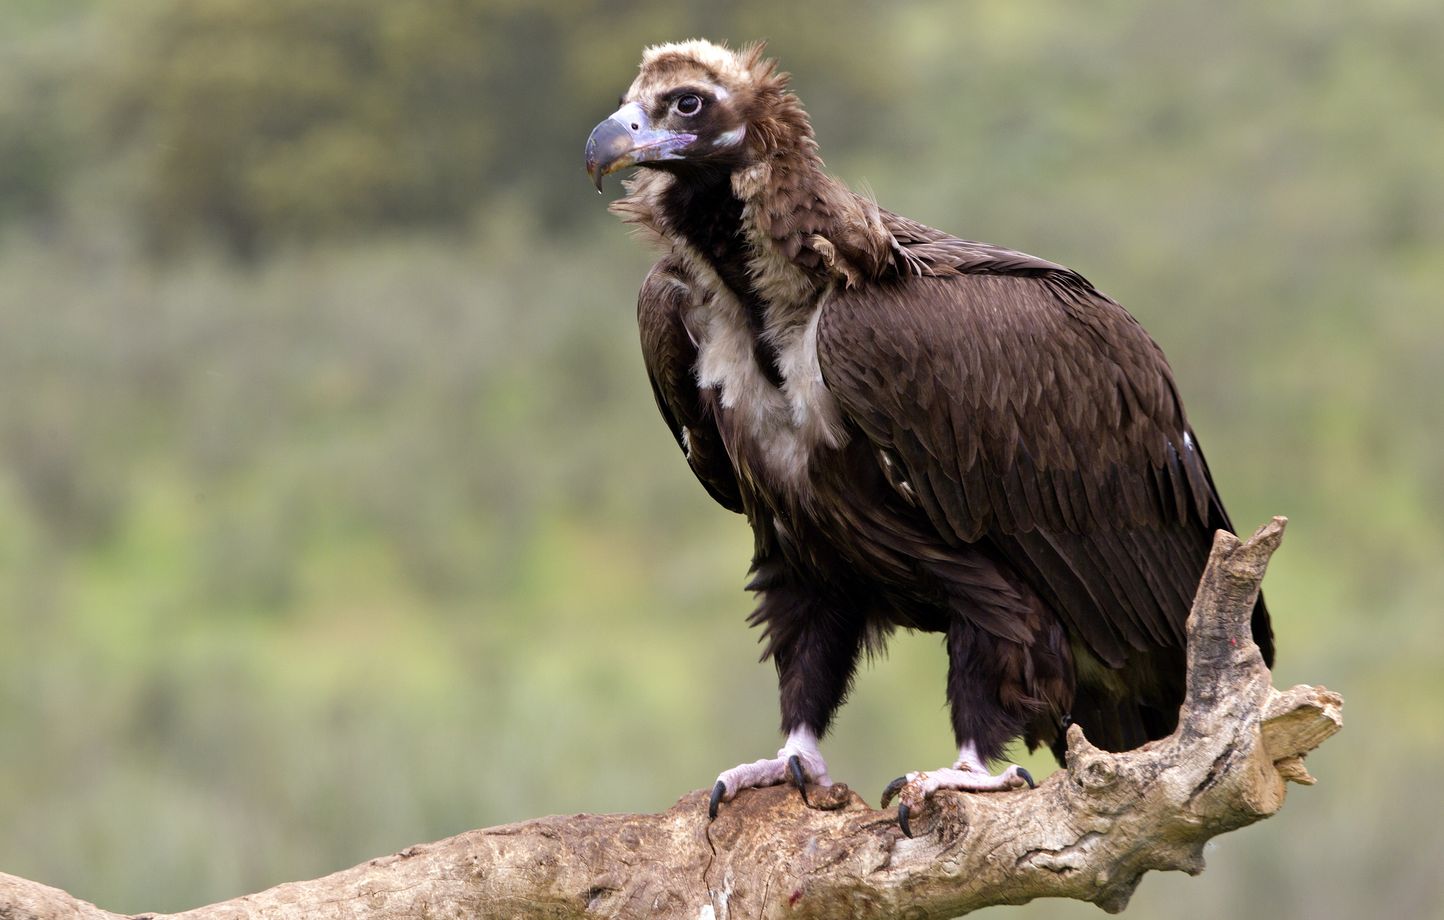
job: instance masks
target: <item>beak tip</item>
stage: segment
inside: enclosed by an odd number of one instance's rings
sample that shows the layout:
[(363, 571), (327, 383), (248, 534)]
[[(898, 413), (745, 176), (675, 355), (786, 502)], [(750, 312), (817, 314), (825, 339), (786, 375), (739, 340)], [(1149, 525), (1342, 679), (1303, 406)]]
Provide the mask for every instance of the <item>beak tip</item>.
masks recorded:
[(587, 139), (584, 151), (584, 161), (588, 172), (598, 192), (603, 192), (602, 185), (605, 176), (634, 162), (630, 155), (636, 147), (636, 140), (629, 126), (614, 115), (598, 125)]

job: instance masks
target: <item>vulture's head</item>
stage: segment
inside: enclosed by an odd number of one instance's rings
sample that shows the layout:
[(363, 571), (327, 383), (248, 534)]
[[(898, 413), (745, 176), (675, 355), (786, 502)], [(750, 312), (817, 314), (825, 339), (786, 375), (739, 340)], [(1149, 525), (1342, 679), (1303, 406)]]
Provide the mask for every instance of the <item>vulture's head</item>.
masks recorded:
[(660, 169), (683, 175), (727, 175), (785, 147), (812, 143), (812, 133), (805, 114), (787, 88), (787, 75), (776, 71), (775, 62), (763, 58), (761, 43), (736, 51), (700, 39), (655, 46), (645, 50), (639, 74), (621, 100), (621, 107), (593, 130), (586, 143), (586, 167), (600, 192), (603, 176), (633, 165)]

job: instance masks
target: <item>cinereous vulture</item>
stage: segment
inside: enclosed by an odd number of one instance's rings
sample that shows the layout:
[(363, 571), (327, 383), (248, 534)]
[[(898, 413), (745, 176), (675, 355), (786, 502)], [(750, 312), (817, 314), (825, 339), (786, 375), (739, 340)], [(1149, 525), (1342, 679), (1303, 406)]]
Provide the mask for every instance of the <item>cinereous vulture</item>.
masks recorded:
[[(807, 114), (760, 45), (739, 51), (697, 40), (650, 47), (618, 110), (594, 129), (586, 144), (586, 167), (598, 186), (613, 171), (640, 166), (613, 209), (663, 248), (640, 290), (638, 314), (645, 365), (662, 415), (702, 486), (724, 507), (747, 516), (756, 539), (749, 587), (759, 599), (753, 615), (778, 674), (784, 744), (775, 757), (724, 769), (715, 782), (710, 814), (745, 788), (782, 782), (830, 784), (818, 743), (847, 695), (862, 651), (879, 647), (896, 627), (942, 633), (949, 660), (946, 690), (958, 754), (950, 768), (908, 773), (887, 788), (883, 806), (899, 792), (902, 828), (936, 790), (1008, 790), (1033, 785), (1024, 768), (988, 769), (1014, 738), (1063, 753), (1065, 727), (1077, 721), (1098, 746), (1123, 751), (1173, 730), (1184, 689), (1184, 623), (1216, 529), (1232, 529), (1160, 347), (1129, 313), (1068, 268), (1021, 252), (961, 239), (888, 211), (825, 173)], [(1260, 598), (1251, 625), (1266, 662), (1274, 652), (1268, 614)]]

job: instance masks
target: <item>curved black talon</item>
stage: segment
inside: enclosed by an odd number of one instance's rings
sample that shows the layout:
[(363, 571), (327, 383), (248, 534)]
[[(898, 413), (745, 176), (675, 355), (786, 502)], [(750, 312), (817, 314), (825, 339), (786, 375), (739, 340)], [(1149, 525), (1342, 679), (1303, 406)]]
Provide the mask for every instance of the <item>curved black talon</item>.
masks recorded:
[(900, 791), (906, 785), (907, 779), (906, 775), (900, 776), (889, 783), (882, 793), (882, 797), (880, 805), (880, 809), (886, 809), (891, 801)]
[(1029, 772), (1024, 768), (1018, 767), (1017, 772), (1025, 781), (1030, 789), (1036, 789), (1037, 785)]
[(711, 795), (708, 808), (709, 820), (716, 818), (718, 811), (718, 807), (722, 797), (726, 791), (726, 786), (724, 781), (718, 780), (713, 789)]
[(913, 837), (909, 822), (910, 807), (905, 803), (900, 803), (898, 807), (898, 820), (900, 828), (905, 836), (909, 838)]
[(794, 783), (801, 794), (805, 805), (810, 806), (810, 802), (808, 802), (805, 777), (799, 755), (795, 754), (789, 757), (788, 764), (792, 777)]

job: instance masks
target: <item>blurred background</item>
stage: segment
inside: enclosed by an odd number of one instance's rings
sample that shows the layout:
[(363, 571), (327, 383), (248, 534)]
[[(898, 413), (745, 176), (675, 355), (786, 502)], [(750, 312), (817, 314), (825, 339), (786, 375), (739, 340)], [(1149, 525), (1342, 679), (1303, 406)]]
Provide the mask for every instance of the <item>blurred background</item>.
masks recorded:
[[(775, 680), (744, 620), (749, 531), (696, 485), (655, 411), (637, 352), (633, 303), (651, 255), (609, 214), (582, 172), (582, 142), (631, 80), (644, 44), (698, 35), (736, 42), (767, 37), (811, 112), (832, 171), (909, 217), (1071, 264), (1131, 309), (1167, 350), (1235, 521), (1246, 531), (1279, 512), (1293, 521), (1266, 583), (1280, 648), (1275, 684), (1321, 683), (1347, 694), (1349, 726), (1308, 763), (1321, 785), (1294, 789), (1279, 818), (1215, 841), (1203, 878), (1149, 875), (1133, 904), (1140, 917), (1444, 917), (1441, 712), (1444, 683), (1444, 399), (1444, 6), (1431, 0), (1072, 4), (1014, 0), (961, 3), (579, 2), (324, 0), (8, 0), (0, 5), (0, 869), (60, 886), (115, 911), (176, 910), (323, 873), (465, 829), (569, 811), (654, 810), (777, 746)], [(939, 642), (905, 634), (863, 675), (826, 751), (834, 774), (874, 800), (889, 778), (952, 758)], [(1092, 917), (1087, 904), (1042, 902), (990, 916)]]

